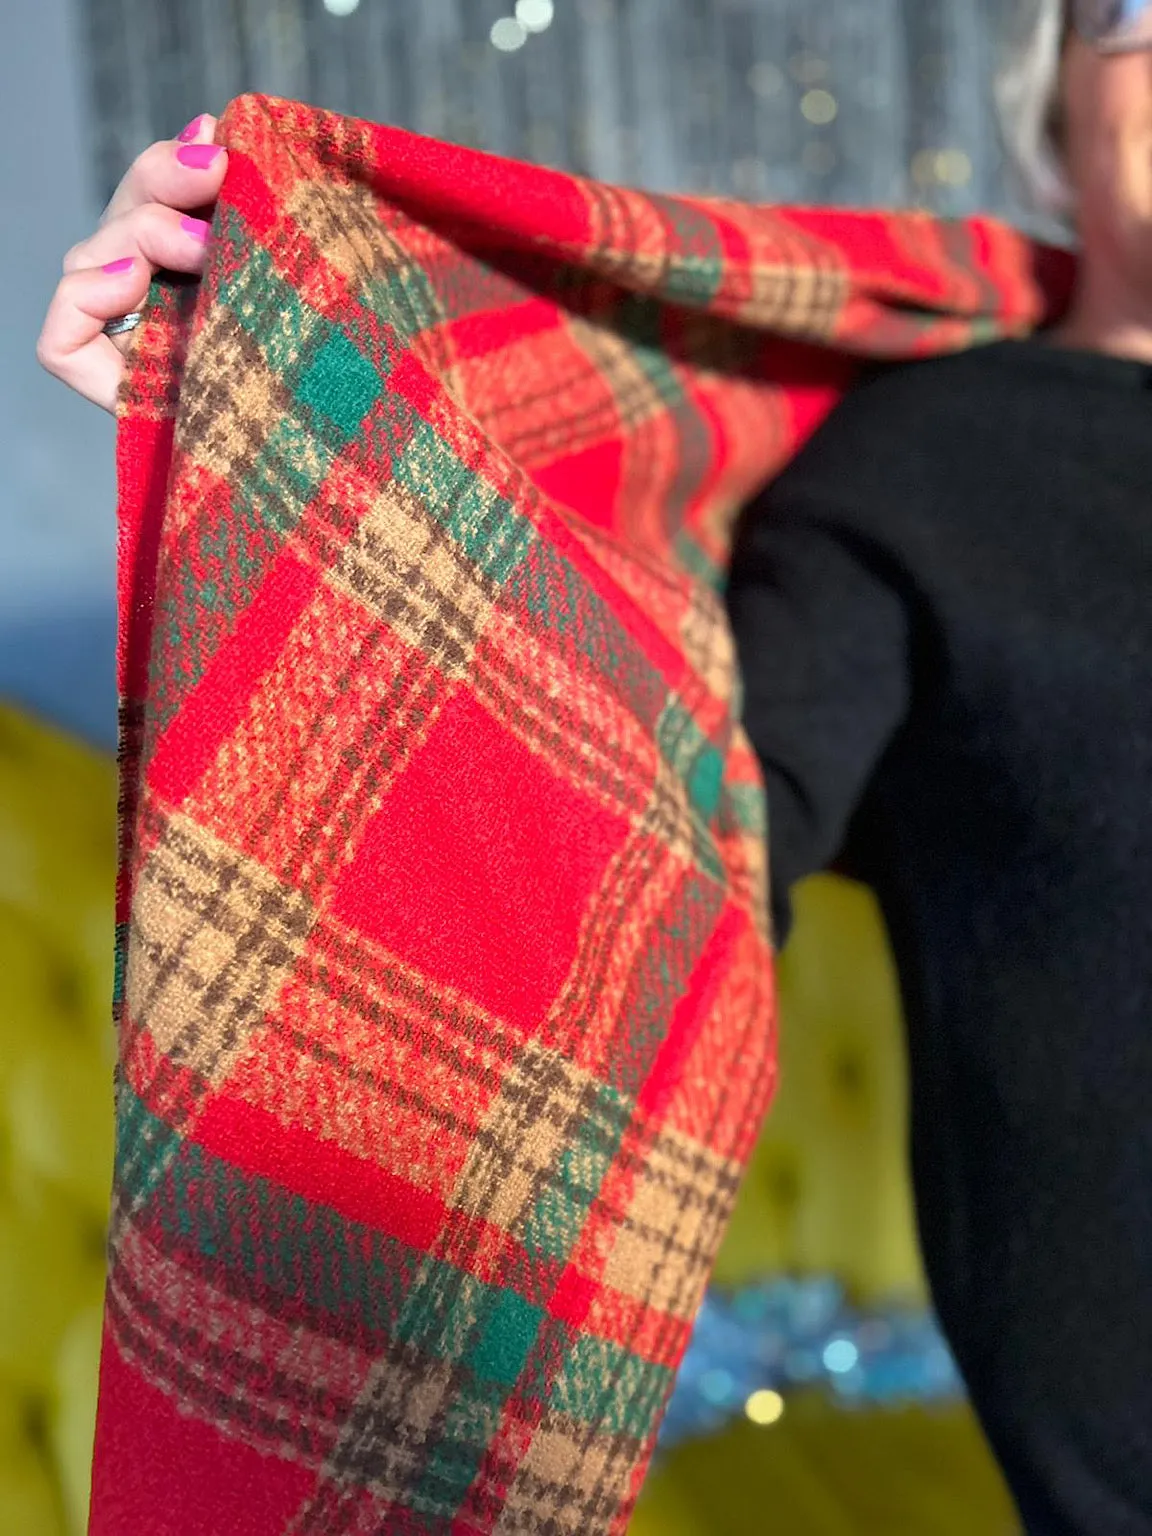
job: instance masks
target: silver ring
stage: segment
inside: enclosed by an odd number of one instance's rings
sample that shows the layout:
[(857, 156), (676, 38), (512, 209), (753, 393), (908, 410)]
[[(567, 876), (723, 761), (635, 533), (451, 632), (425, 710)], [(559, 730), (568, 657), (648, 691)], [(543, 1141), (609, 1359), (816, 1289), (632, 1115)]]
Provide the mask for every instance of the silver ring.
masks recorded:
[(133, 330), (141, 321), (143, 317), (143, 312), (131, 312), (124, 315), (112, 318), (103, 325), (103, 333), (111, 338)]

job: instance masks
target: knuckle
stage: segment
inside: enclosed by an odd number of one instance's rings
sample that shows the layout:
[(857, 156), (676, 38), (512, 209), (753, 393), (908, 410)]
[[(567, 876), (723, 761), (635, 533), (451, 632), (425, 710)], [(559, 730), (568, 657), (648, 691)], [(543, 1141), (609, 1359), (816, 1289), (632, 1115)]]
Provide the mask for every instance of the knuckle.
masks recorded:
[(138, 155), (136, 165), (146, 173), (150, 173), (162, 163), (166, 163), (171, 153), (171, 144), (165, 140), (156, 140), (151, 143)]
[(162, 167), (170, 156), (171, 146), (162, 141), (155, 141), (140, 152), (132, 163), (125, 179), (130, 183), (135, 191), (150, 196), (149, 189), (157, 183)]
[(51, 342), (51, 338), (45, 328), (38, 337), (35, 348), (36, 361), (49, 372), (56, 372), (56, 354)]
[(139, 205), (127, 217), (127, 223), (133, 237), (141, 247), (154, 244), (157, 236), (161, 236), (169, 229), (171, 222), (171, 211), (167, 205), (154, 201)]

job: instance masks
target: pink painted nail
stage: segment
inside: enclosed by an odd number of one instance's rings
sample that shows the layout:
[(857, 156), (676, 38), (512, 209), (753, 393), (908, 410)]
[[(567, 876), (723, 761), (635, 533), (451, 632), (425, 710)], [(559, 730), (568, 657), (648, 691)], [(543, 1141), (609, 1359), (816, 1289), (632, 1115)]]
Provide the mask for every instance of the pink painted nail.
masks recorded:
[(132, 268), (134, 259), (131, 257), (124, 257), (104, 264), (102, 270), (108, 274), (120, 274), (125, 272)]
[(220, 146), (204, 144), (184, 144), (176, 152), (176, 157), (181, 164), (188, 168), (200, 170), (208, 169), (215, 161), (221, 150)]
[(210, 232), (210, 225), (207, 221), (186, 215), (181, 217), (180, 222), (181, 228), (189, 235), (201, 243), (206, 243)]
[(189, 143), (194, 141), (198, 135), (204, 114), (197, 114), (182, 130), (177, 136), (179, 143)]

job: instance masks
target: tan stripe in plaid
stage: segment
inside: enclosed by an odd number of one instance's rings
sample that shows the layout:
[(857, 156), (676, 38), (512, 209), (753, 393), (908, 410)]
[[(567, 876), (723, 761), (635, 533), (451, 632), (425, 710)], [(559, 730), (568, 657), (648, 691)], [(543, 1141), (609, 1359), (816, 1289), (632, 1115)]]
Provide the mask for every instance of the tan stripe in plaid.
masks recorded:
[(783, 219), (773, 226), (767, 239), (761, 221), (749, 217), (749, 210), (725, 208), (725, 215), (740, 224), (753, 254), (747, 275), (749, 291), (739, 310), (741, 320), (750, 325), (814, 341), (826, 340), (835, 335), (852, 288), (851, 278), (841, 257), (822, 242), (817, 242), (803, 232), (790, 228)]
[(607, 866), (598, 898), (590, 902), (582, 920), (578, 940), (567, 975), (542, 1026), (541, 1038), (551, 1046), (570, 1055), (575, 1064), (592, 1073), (602, 1072), (618, 1035), (624, 996), (659, 918), (691, 866), (682, 849), (672, 851), (663, 839), (654, 839), (642, 825), (626, 839)]
[[(504, 1073), (490, 1110), (473, 1135), (468, 1155), (452, 1196), (453, 1206), (502, 1228), (518, 1239), (525, 1239), (525, 1222), (547, 1189), (567, 1200), (583, 1159), (588, 1163), (582, 1188), (587, 1190), (589, 1204), (598, 1184), (597, 1160), (611, 1158), (630, 1118), (633, 1107), (555, 1051), (529, 1041)], [(567, 1152), (570, 1161), (562, 1168), (559, 1159)], [(564, 1258), (562, 1246), (553, 1256)]]
[(284, 204), (285, 212), (303, 236), (312, 242), (325, 263), (345, 279), (350, 292), (361, 294), (368, 279), (404, 260), (389, 241), (381, 225), (380, 200), (369, 185), (360, 181), (316, 180), (307, 176), (296, 182)]
[(586, 248), (582, 254), (594, 270), (628, 287), (649, 291), (658, 289), (667, 272), (671, 247), (668, 227), (654, 198), (630, 190), (585, 180), (578, 183), (587, 203), (589, 220)]
[(659, 779), (660, 759), (651, 736), (622, 699), (587, 667), (576, 665), (505, 611), (496, 610), (477, 648), (469, 684), (491, 715), (577, 789), (614, 814), (633, 817), (646, 806)]
[(761, 945), (768, 936), (767, 914), (765, 909), (769, 867), (766, 847), (762, 834), (734, 824), (735, 817), (725, 817), (725, 808), (730, 805), (730, 790), (722, 791), (719, 815), (729, 823), (716, 835), (716, 846), (726, 872), (729, 900), (749, 917)]
[[(190, 350), (184, 386), (184, 404), (177, 425), (177, 447), (191, 461), (207, 469), (232, 486), (240, 485), (251, 471), (272, 428), (292, 411), (291, 394), (267, 365), (262, 350), (241, 327), (230, 308), (214, 304), (207, 311)], [(235, 382), (242, 377), (245, 389), (238, 391)]]
[(450, 1516), (459, 1491), (443, 1496), (434, 1477), (425, 1476), (430, 1456), (445, 1454), (447, 1420), (453, 1413), (456, 1430), (481, 1445), (497, 1431), (500, 1414), (500, 1399), (472, 1397), (466, 1425), (455, 1410), (473, 1385), (470, 1371), (452, 1363), (465, 1356), (482, 1318), (480, 1299), (484, 1289), (471, 1277), (447, 1265), (427, 1260), (421, 1267), (406, 1305), (407, 1327), (418, 1312), (428, 1320), (425, 1327), (448, 1358), (438, 1358), (414, 1344), (390, 1339), (375, 1363), (356, 1404), (340, 1425), (339, 1437), (323, 1469), (324, 1481), (286, 1526), (282, 1536), (344, 1536), (366, 1528), (357, 1522), (367, 1494), (382, 1515), (393, 1499), (414, 1515)]
[(126, 363), (117, 404), (117, 417), (128, 415), (149, 424), (176, 417), (190, 331), (190, 317), (195, 306), (198, 284), (183, 284), (176, 287), (153, 288), (149, 296), (149, 307), (140, 325), (127, 334)]
[[(390, 1500), (412, 1489), (430, 1449), (439, 1441), (438, 1429), (463, 1388), (463, 1372), (446, 1361), (436, 1360), (417, 1347), (392, 1340), (376, 1364), (358, 1406), (344, 1426), (325, 1473), (338, 1480), (345, 1479), (372, 1488)], [(463, 1327), (469, 1320), (462, 1309), (456, 1312), (456, 1321)], [(457, 1301), (447, 1303), (457, 1309)]]
[(448, 678), (464, 673), (477, 637), (490, 616), (497, 590), (495, 583), (469, 560), (440, 518), (434, 517), (411, 492), (393, 482), (374, 498), (329, 571), (328, 581), (355, 597)]
[[(436, 662), (461, 663), (461, 641), (445, 634), (440, 657), (430, 656), (379, 622), (341, 583), (321, 584), (285, 642), (274, 666), (254, 684), (241, 721), (222, 744), (188, 803), (189, 813), (224, 831), (250, 855), (307, 892), (320, 891), (354, 857), (363, 832), (378, 811), (390, 785), (426, 739), (450, 693), (450, 679)], [(310, 678), (309, 692), (302, 696), (296, 683), (302, 675)], [(317, 708), (317, 693), (332, 707)]]
[[(478, 421), (516, 462), (528, 470), (617, 437), (622, 429), (633, 430), (665, 409), (665, 403), (654, 381), (637, 358), (635, 343), (615, 333), (608, 322), (597, 324), (574, 315), (563, 325), (519, 340), (473, 363), (462, 361), (458, 370)], [(520, 391), (508, 406), (483, 384), (495, 364), (520, 376)]]
[(716, 698), (729, 698), (732, 693), (737, 667), (735, 647), (720, 594), (699, 582), (690, 588), (689, 601), (678, 628), (678, 637), (693, 673)]
[[(317, 259), (313, 272), (314, 289), (327, 273), (334, 275), (333, 289), (340, 285), (369, 303), (371, 285), (388, 281), (390, 302), (408, 343), (432, 371), (449, 378), (456, 360), (449, 331), (442, 325), (447, 315), (424, 271), (427, 264), (455, 248), (434, 233), (408, 219), (394, 207), (383, 203), (366, 183), (321, 181), (306, 177), (292, 191), (285, 204), (293, 226), (314, 243)], [(324, 295), (326, 306), (339, 298), (333, 293)]]
[(533, 1434), (524, 1455), (512, 1476), (504, 1502), (491, 1529), (493, 1536), (585, 1536), (589, 1530), (608, 1529), (613, 1516), (625, 1501), (641, 1447), (633, 1435), (598, 1432), (561, 1414), (549, 1413)]
[(629, 1134), (626, 1147), (609, 1177), (599, 1206), (612, 1212), (626, 1180), (631, 1184), (623, 1210), (617, 1211), (618, 1230), (600, 1277), (608, 1287), (642, 1301), (657, 1311), (688, 1322), (694, 1317), (724, 1223), (730, 1214), (743, 1168), (702, 1144), (667, 1129)]
[[(706, 298), (715, 313), (731, 314), (748, 325), (814, 341), (834, 337), (853, 287), (852, 276), (838, 251), (788, 224), (786, 219), (721, 200), (700, 199), (700, 204), (739, 229), (747, 244), (749, 257), (720, 274), (720, 289)], [(684, 252), (661, 215), (661, 199), (624, 189), (581, 182), (590, 213), (589, 265), (627, 286), (644, 291), (656, 291), (667, 281), (670, 264), (691, 270), (695, 259)], [(741, 284), (738, 290), (730, 286), (733, 277)]]
[(447, 1200), (467, 1156), (471, 1136), (487, 1115), (521, 1040), (468, 998), (401, 962), (366, 935), (344, 928), (329, 915), (319, 919), (304, 956), (280, 997), (268, 1030), (253, 1039), (227, 1081), (229, 1093), (266, 1110), (287, 1127), (307, 1121), (318, 1136)]
[(284, 886), (259, 865), (240, 855), (182, 813), (169, 816), (136, 877), (125, 1003), (131, 1017), (145, 1021), (156, 1046), (172, 1063), (189, 1067), (213, 1087), (222, 1083), (253, 1032), (260, 1027), (301, 954), (315, 915), (306, 896)]

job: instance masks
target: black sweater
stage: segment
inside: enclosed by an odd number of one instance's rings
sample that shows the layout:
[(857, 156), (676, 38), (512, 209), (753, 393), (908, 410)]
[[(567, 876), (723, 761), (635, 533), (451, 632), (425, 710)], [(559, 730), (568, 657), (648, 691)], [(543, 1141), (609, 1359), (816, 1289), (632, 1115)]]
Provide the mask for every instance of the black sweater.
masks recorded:
[(788, 886), (833, 862), (875, 889), (891, 935), (911, 1037), (914, 1163), (924, 1251), (941, 1317), (1018, 1497), (1039, 1531), (1152, 1531), (1152, 638), (1152, 368), (1035, 342), (1002, 343), (881, 373), (856, 389), (745, 516), (737, 543), (728, 598), (745, 682), (744, 721), (766, 772), (778, 942), (789, 927)]
[(886, 372), (858, 387), (745, 516), (733, 560), (729, 604), (744, 676), (744, 720), (767, 776), (778, 941), (790, 927), (789, 885), (832, 862), (873, 885), (897, 927), (906, 968), (983, 989), (1007, 971), (1049, 989), (1060, 979), (1065, 1003), (1149, 1010), (1152, 942), (1152, 368), (1033, 342), (1007, 342)]

